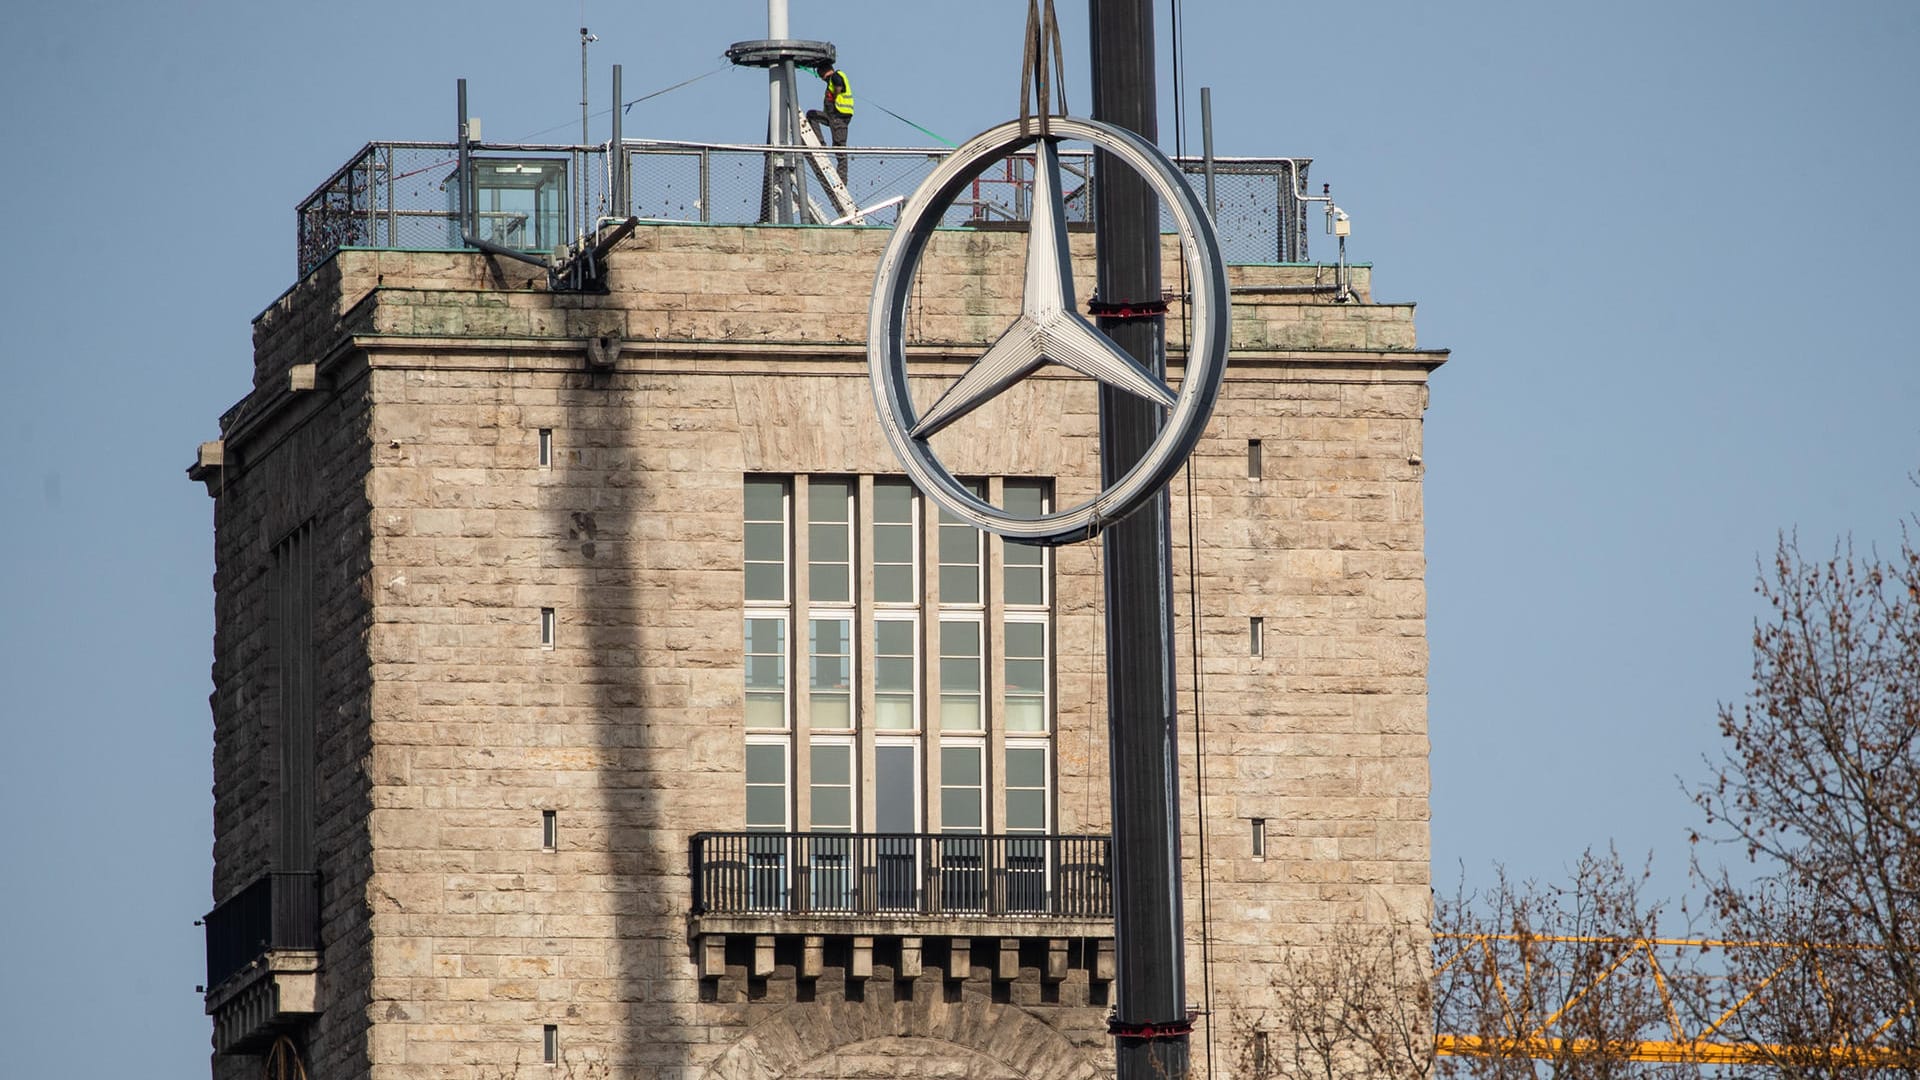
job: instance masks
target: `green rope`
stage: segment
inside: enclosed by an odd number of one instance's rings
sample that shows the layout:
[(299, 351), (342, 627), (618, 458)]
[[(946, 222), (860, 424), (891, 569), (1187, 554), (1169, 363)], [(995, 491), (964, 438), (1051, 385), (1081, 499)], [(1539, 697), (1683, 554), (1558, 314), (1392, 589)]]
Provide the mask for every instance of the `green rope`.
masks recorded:
[(958, 144), (896, 113), (868, 97), (864, 102), (875, 107), (938, 142), (950, 148), (957, 148)]

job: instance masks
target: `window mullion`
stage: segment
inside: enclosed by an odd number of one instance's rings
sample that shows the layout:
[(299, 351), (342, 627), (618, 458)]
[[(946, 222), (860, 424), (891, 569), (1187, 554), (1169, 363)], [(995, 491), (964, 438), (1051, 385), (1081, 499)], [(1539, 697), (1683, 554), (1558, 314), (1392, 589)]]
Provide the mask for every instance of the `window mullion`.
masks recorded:
[[(983, 530), (981, 537), (986, 550), (986, 579), (982, 584), (982, 622), (983, 726), (987, 735), (983, 766), (985, 812), (984, 831), (990, 834), (1004, 831), (1006, 816), (1004, 776), (1005, 734), (1000, 705), (1005, 700), (1006, 684), (1003, 659), (1005, 655), (1004, 540)], [(1004, 478), (996, 476), (988, 480), (989, 501), (998, 506), (1004, 506), (1005, 493)]]
[(939, 541), (940, 515), (930, 501), (916, 493), (915, 502), (918, 508), (919, 550), (924, 571), (919, 576), (919, 608), (923, 615), (919, 622), (920, 687), (918, 723), (922, 748), (919, 804), (922, 809), (921, 829), (931, 834), (941, 831), (940, 792), (942, 780), (940, 756), (937, 752), (941, 695), (941, 671), (939, 643)]
[(788, 529), (791, 540), (791, 609), (788, 638), (788, 681), (792, 714), (792, 751), (790, 755), (794, 811), (793, 830), (803, 833), (811, 828), (811, 800), (800, 795), (811, 790), (811, 760), (807, 749), (811, 744), (811, 698), (812, 678), (810, 594), (811, 590), (809, 518), (809, 477), (801, 473), (793, 478), (788, 508)]
[(874, 479), (868, 474), (857, 479), (853, 513), (855, 523), (852, 549), (855, 611), (852, 629), (854, 660), (854, 755), (859, 764), (855, 776), (853, 827), (858, 833), (875, 831), (875, 749), (874, 738), (876, 653), (872, 628), (875, 624), (874, 599)]

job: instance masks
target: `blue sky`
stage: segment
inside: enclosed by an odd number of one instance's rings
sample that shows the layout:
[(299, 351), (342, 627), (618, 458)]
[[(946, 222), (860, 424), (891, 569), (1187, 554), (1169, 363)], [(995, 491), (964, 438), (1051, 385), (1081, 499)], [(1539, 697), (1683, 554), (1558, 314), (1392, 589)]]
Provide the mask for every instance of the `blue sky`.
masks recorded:
[[(1552, 877), (1593, 843), (1655, 855), (1666, 888), (1682, 887), (1691, 810), (1677, 785), (1715, 745), (1714, 705), (1744, 692), (1756, 561), (1787, 528), (1818, 552), (1849, 532), (1860, 546), (1891, 543), (1920, 500), (1920, 375), (1909, 312), (1918, 286), (1920, 7), (1906, 3), (1288, 4), (1189, 3), (1183, 17), (1188, 149), (1198, 152), (1198, 87), (1212, 86), (1218, 153), (1307, 156), (1354, 219), (1353, 257), (1373, 264), (1380, 299), (1419, 302), (1421, 341), (1455, 351), (1435, 377), (1426, 439), (1436, 879), (1482, 881), (1496, 859), (1522, 876)], [(0, 902), (0, 1024), (13, 1074), (205, 1076), (209, 1026), (199, 1010), (200, 939), (191, 922), (209, 906), (211, 502), (181, 471), (248, 383), (251, 319), (293, 281), (293, 206), (368, 139), (451, 139), (458, 76), (492, 140), (577, 133), (581, 4), (480, 0), (310, 5), (22, 0), (0, 42), (0, 197), (11, 247), (0, 271), (6, 345), (0, 424), (13, 449), (0, 476), (0, 654), (8, 748), (0, 768), (9, 886)], [(958, 139), (1014, 112), (1024, 5), (793, 0), (793, 34), (834, 40), (862, 98)], [(694, 5), (588, 3), (594, 112), (605, 114), (608, 66), (623, 63), (629, 98), (717, 68), (726, 44), (766, 33), (759, 0)], [(764, 80), (731, 70), (633, 109), (627, 135), (753, 141), (764, 131)], [(1061, 4), (1074, 107), (1087, 106), (1085, 6)], [(854, 125), (856, 142), (921, 145), (913, 130), (869, 108)], [(1171, 42), (1162, 34), (1163, 144), (1173, 149)]]

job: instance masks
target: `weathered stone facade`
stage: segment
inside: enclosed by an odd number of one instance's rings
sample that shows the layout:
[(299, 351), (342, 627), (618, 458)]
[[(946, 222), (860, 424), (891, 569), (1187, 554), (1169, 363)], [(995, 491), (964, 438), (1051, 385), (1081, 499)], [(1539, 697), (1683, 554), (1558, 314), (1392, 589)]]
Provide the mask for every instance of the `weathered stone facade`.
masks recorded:
[[(275, 865), (280, 791), (278, 658), (267, 654), (271, 548), (304, 523), (316, 542), (314, 832), (322, 890), (319, 1012), (293, 1025), (312, 1076), (396, 1080), (542, 1075), (547, 1026), (571, 1075), (692, 1077), (1088, 1076), (1111, 1069), (1100, 935), (941, 922), (836, 933), (831, 920), (793, 932), (740, 917), (717, 931), (693, 918), (688, 852), (693, 833), (743, 828), (742, 481), (748, 474), (882, 476), (899, 473), (875, 423), (865, 367), (866, 291), (885, 233), (860, 229), (646, 226), (614, 253), (607, 295), (553, 295), (513, 265), (462, 253), (340, 252), (257, 320), (254, 391), (223, 419), (221, 463), (198, 473), (216, 496), (215, 895), (222, 901)], [(1336, 303), (1313, 267), (1235, 267), (1234, 356), (1210, 433), (1172, 493), (1181, 663), (1189, 1002), (1201, 1006), (1201, 930), (1211, 941), (1215, 1033), (1263, 1009), (1267, 966), (1282, 948), (1346, 921), (1426, 921), (1429, 876), (1421, 450), (1427, 374), (1445, 355), (1415, 346), (1411, 306), (1372, 304), (1366, 269), (1352, 270), (1357, 302)], [(1100, 833), (1108, 828), (1098, 542), (1055, 552), (1053, 832)], [(1043, 374), (1016, 388), (937, 443), (956, 474), (1053, 478), (1062, 503), (1079, 502), (1097, 485), (1094, 394), (1079, 376)], [(1020, 236), (956, 231), (938, 236), (923, 266), (910, 330), (929, 395), (1003, 329), (1019, 302)], [(1196, 754), (1189, 566), (1197, 576), (1204, 762)], [(1200, 779), (1204, 771), (1209, 909), (1201, 914)], [(242, 1076), (259, 1064), (245, 1053), (216, 1055), (215, 1076)], [(1266, 823), (1264, 858), (1250, 850), (1252, 820)], [(552, 464), (539, 464), (540, 431), (551, 432)], [(553, 641), (541, 641), (541, 610), (554, 611)], [(1250, 649), (1251, 619), (1265, 628), (1260, 656)]]

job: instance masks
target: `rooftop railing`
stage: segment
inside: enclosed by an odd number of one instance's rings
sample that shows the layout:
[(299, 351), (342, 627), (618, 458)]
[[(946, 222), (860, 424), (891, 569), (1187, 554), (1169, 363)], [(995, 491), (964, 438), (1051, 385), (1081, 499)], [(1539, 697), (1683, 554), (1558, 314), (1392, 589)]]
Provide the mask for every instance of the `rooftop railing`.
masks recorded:
[[(611, 219), (669, 223), (755, 224), (769, 219), (765, 209), (769, 162), (792, 162), (796, 149), (750, 145), (624, 140), (618, 184), (608, 146), (484, 145), (471, 154), (478, 237), (505, 247), (546, 255)], [(458, 147), (453, 143), (371, 142), (298, 206), (298, 272), (302, 277), (342, 248), (456, 250), (465, 248), (459, 224), (460, 185)], [(1291, 263), (1308, 261), (1304, 196), (1310, 160), (1296, 158), (1216, 158), (1216, 226), (1229, 263)], [(891, 227), (901, 204), (948, 151), (924, 148), (835, 147), (830, 156), (846, 159), (847, 187), (865, 225)], [(991, 166), (947, 212), (944, 224), (958, 228), (1006, 228), (1026, 220), (1032, 187), (1032, 157), (1018, 155)], [(1069, 223), (1091, 221), (1093, 154), (1069, 149), (1062, 152)], [(799, 168), (803, 195), (824, 209), (822, 221), (845, 216), (832, 207), (817, 175)], [(1178, 159), (1198, 190), (1204, 192), (1201, 159)]]
[(692, 839), (693, 906), (695, 915), (1019, 917), (1101, 919), (1112, 918), (1111, 844), (1107, 836), (940, 834), (746, 832), (700, 833)]

